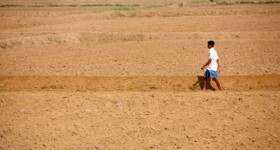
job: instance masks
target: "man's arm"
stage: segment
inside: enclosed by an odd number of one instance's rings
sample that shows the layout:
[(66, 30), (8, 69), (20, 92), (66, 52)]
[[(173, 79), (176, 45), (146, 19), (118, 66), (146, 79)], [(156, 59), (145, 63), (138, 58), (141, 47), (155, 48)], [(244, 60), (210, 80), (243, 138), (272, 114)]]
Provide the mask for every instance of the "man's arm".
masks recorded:
[(210, 58), (206, 63), (206, 64), (201, 67), (201, 70), (204, 70), (206, 66), (208, 66), (210, 64), (212, 60)]

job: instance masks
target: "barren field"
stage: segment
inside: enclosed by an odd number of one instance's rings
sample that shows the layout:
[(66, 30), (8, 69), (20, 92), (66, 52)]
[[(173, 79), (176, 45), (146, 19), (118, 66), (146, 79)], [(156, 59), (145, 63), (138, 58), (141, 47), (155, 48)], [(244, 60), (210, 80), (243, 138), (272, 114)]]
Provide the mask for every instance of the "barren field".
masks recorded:
[[(94, 149), (98, 150), (111, 149), (280, 149), (280, 8), (280, 4), (226, 4), (191, 5), (185, 1), (165, 0), (122, 1), (106, 0), (102, 1), (94, 0), (75, 1), (3, 0), (0, 5), (0, 149)], [(207, 60), (207, 40), (215, 40), (215, 47), (220, 57), (221, 69), (219, 77), (224, 91), (216, 91), (216, 86), (212, 82), (208, 83), (209, 91), (201, 92), (203, 70), (199, 69)]]

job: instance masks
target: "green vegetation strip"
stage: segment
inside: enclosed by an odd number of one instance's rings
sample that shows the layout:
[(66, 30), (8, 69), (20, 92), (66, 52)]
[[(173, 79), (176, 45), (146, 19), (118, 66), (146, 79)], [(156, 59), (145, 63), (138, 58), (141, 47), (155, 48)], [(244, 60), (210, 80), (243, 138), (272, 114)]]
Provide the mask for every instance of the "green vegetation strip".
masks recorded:
[[(139, 8), (144, 8), (142, 9), (149, 8), (162, 7), (172, 5), (175, 3), (165, 4), (118, 4), (120, 3), (114, 4), (104, 4), (94, 3), (92, 4), (32, 4), (23, 4), (0, 4), (0, 8), (19, 7), (95, 7), (99, 8), (103, 7), (110, 8), (113, 10), (129, 10)], [(262, 1), (242, 0), (238, 0), (230, 2), (229, 2), (225, 0), (190, 0), (190, 3), (193, 4), (214, 3), (213, 2), (219, 5), (236, 4), (252, 4), (256, 3), (261, 4), (269, 4), (280, 3), (280, 0), (266, 0)], [(176, 4), (178, 4), (178, 7), (182, 7), (184, 6), (184, 2), (182, 0)]]
[(7, 4), (4, 4), (0, 5), (0, 7), (21, 7), (25, 5), (21, 5)]
[(23, 5), (7, 4), (1, 4), (0, 7), (107, 7), (124, 8), (128, 8), (143, 7), (148, 8), (155, 7), (159, 7), (164, 5), (147, 4), (122, 4), (116, 3), (118, 4), (67, 4), (41, 4), (27, 5)]
[(258, 0), (260, 1), (256, 0), (237, 0), (233, 1), (221, 0), (190, 0), (190, 2), (194, 4), (205, 3), (210, 3), (214, 2), (218, 4), (252, 4), (256, 3), (263, 4), (267, 4), (280, 3), (280, 0)]

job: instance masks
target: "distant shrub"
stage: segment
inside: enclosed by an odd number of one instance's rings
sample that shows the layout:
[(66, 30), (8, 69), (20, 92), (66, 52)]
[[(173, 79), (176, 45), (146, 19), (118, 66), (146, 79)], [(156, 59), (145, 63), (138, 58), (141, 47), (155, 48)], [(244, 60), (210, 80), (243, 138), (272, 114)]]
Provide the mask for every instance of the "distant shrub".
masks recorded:
[(177, 5), (180, 7), (183, 7), (184, 6), (183, 2), (181, 2)]
[(57, 4), (48, 4), (48, 7), (59, 7), (59, 5)]
[(75, 4), (71, 4), (70, 7), (77, 7), (79, 5)]
[(3, 50), (4, 49), (8, 48), (8, 43), (1, 43), (0, 46)]
[(45, 5), (41, 5), (35, 4), (37, 5), (28, 5), (28, 7), (45, 7)]
[(84, 4), (79, 6), (83, 7), (110, 7), (115, 5), (112, 4)]
[(128, 7), (115, 7), (117, 8), (113, 8), (113, 10), (126, 10), (126, 11), (131, 9)]
[(9, 4), (4, 4), (0, 5), (0, 7), (19, 7), (23, 5), (19, 5)]
[(266, 4), (267, 4), (280, 3), (280, 0), (274, 0), (276, 1), (271, 0), (269, 1), (262, 2)]

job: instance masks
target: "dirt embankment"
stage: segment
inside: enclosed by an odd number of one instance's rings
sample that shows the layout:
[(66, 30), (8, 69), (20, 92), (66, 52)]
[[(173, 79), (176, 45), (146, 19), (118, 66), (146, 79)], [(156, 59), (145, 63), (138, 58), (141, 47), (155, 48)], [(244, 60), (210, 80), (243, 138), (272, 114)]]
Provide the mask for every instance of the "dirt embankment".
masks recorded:
[[(36, 76), (38, 77), (30, 76), (24, 77), (0, 77), (0, 91), (107, 91), (146, 92), (154, 92), (158, 91), (163, 92), (187, 92), (200, 90), (203, 84), (203, 76), (193, 77), (160, 76), (144, 77), (82, 77), (78, 76), (74, 77), (55, 77), (57, 76), (50, 77)], [(280, 75), (265, 75), (263, 76), (228, 76), (218, 77), (221, 83), (224, 90), (231, 91), (258, 91), (262, 90), (269, 91), (280, 91)], [(208, 86), (211, 90), (215, 90), (216, 85), (212, 82), (208, 82)]]

